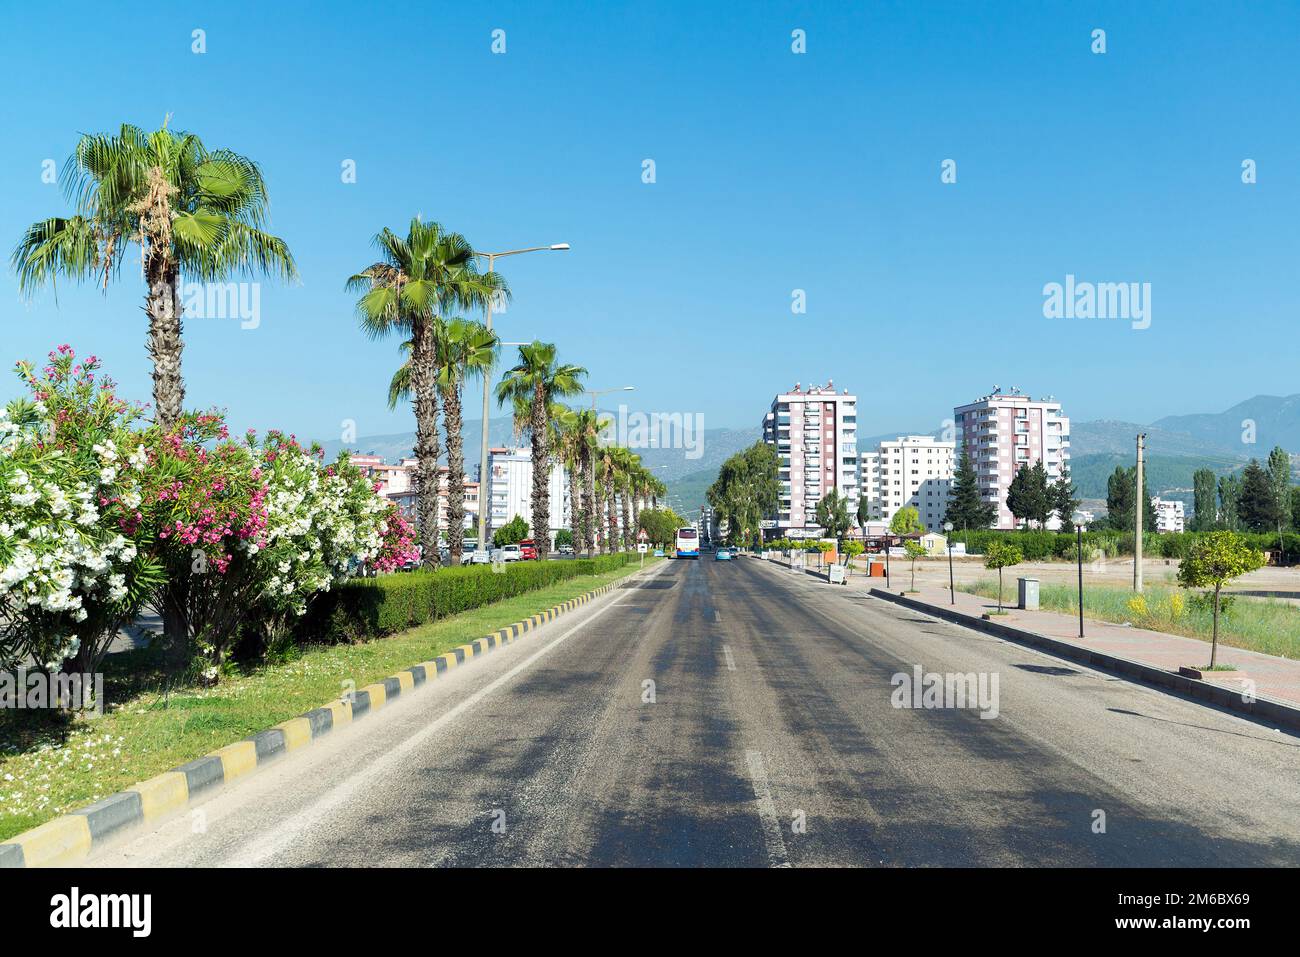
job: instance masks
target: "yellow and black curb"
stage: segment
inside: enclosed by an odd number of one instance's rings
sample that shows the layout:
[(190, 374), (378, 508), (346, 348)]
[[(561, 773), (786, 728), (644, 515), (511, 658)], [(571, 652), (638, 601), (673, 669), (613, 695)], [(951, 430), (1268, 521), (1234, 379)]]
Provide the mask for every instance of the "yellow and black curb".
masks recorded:
[(0, 868), (73, 866), (85, 859), (92, 849), (129, 828), (148, 823), (178, 811), (209, 790), (252, 773), (283, 754), (308, 745), (337, 727), (359, 720), (416, 687), (520, 637), (565, 613), (589, 602), (619, 584), (619, 579), (464, 645), (360, 689), (327, 704), (140, 783), (89, 806), (51, 820), (0, 845)]

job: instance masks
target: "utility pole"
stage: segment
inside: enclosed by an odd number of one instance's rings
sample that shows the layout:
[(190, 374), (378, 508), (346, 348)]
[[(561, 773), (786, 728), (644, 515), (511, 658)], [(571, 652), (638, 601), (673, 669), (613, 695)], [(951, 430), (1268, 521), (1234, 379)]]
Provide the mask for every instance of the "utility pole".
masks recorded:
[(1143, 593), (1142, 547), (1143, 541), (1143, 518), (1145, 509), (1144, 488), (1144, 446), (1145, 434), (1138, 434), (1136, 438), (1136, 488), (1135, 521), (1134, 592)]

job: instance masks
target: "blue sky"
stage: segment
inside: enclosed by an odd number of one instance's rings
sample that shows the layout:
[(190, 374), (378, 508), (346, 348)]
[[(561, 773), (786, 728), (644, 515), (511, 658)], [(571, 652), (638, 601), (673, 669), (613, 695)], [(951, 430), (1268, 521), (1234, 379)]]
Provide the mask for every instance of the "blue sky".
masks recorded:
[[(1254, 394), (1300, 392), (1297, 273), (1300, 209), (1300, 5), (1220, 3), (522, 4), (313, 4), (198, 4), (105, 17), (102, 4), (8, 5), (0, 15), (0, 64), (7, 92), (0, 155), (3, 361), (40, 356), (60, 341), (99, 354), (130, 397), (149, 398), (141, 284), (129, 263), (110, 292), (64, 286), (24, 302), (6, 258), (26, 224), (68, 208), (58, 188), (40, 182), (42, 160), (64, 161), (80, 132), (171, 123), (261, 162), (272, 194), (272, 229), (287, 239), (302, 271), (300, 285), (263, 285), (260, 328), (242, 331), (234, 320), (189, 321), (184, 366), (191, 406), (225, 406), (235, 427), (280, 427), (312, 438), (335, 439), (345, 418), (364, 436), (410, 429), (409, 411), (388, 412), (384, 391), (398, 348), (360, 335), (344, 279), (373, 260), (372, 234), (421, 214), (460, 231), (482, 250), (569, 241), (573, 251), (517, 257), (502, 264), (516, 299), (497, 325), (504, 338), (556, 341), (563, 358), (589, 367), (593, 387), (636, 385), (628, 405), (648, 411), (703, 411), (706, 426), (755, 426), (775, 391), (828, 377), (862, 395), (862, 434), (937, 427), (953, 408), (999, 384), (1059, 397), (1072, 417), (1148, 421), (1170, 413), (1217, 411)], [(1122, 321), (1044, 319), (1042, 287), (1071, 273), (1081, 280), (1152, 283), (1152, 327), (1139, 331)], [(1090, 52), (1092, 29), (1106, 29), (1107, 53)], [(940, 163), (956, 160), (957, 184), (940, 183)], [(1241, 162), (1256, 160), (1258, 183), (1242, 185)], [(793, 289), (806, 290), (807, 314), (791, 314)], [(790, 32), (806, 30), (807, 53), (792, 54)], [(206, 30), (207, 53), (191, 53), (192, 30)], [(340, 182), (343, 160), (356, 160), (357, 183)], [(643, 159), (655, 160), (657, 183), (641, 183)], [(506, 30), (506, 54), (489, 49), (495, 28)]]

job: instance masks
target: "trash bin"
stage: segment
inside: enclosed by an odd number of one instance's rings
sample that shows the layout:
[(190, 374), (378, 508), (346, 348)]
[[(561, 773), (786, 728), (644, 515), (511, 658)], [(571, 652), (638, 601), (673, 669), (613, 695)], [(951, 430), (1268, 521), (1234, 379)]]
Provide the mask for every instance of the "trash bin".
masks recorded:
[(1018, 577), (1018, 608), (1025, 610), (1039, 610), (1039, 579)]

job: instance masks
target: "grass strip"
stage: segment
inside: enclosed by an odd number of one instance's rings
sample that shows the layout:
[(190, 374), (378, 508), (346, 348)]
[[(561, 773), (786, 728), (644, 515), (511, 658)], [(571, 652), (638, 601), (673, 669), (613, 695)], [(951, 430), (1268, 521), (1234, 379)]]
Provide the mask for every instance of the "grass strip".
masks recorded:
[(573, 579), (367, 643), (303, 646), (297, 657), (282, 664), (266, 664), (245, 675), (224, 678), (218, 686), (170, 692), (146, 691), (110, 708), (106, 714), (20, 744), (14, 732), (24, 714), (10, 713), (0, 727), (0, 843), (39, 824), (340, 697), (345, 679), (361, 687), (634, 572), (639, 568), (633, 563), (612, 571)]

